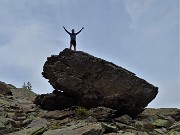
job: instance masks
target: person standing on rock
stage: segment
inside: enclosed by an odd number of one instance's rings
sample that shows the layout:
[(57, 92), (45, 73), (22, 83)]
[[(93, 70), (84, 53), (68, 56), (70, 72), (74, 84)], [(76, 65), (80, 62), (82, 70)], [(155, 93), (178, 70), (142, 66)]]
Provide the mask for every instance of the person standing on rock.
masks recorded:
[(83, 26), (82, 29), (78, 32), (76, 34), (74, 29), (72, 29), (72, 33), (69, 32), (69, 30), (68, 32), (64, 26), (63, 25), (64, 30), (70, 35), (70, 40), (71, 38), (70, 43), (70, 48), (71, 50), (73, 45), (74, 47), (75, 52), (76, 50), (76, 35), (78, 35), (84, 28)]

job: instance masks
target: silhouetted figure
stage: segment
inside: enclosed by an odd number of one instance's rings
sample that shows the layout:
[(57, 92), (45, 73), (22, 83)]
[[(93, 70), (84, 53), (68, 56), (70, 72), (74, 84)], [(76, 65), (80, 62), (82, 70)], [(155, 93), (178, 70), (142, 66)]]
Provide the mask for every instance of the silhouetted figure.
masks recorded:
[(69, 32), (69, 30), (68, 32), (64, 26), (63, 25), (64, 30), (70, 35), (70, 40), (71, 38), (70, 43), (70, 49), (72, 49), (72, 44), (74, 47), (75, 52), (76, 50), (76, 35), (78, 35), (84, 28), (83, 26), (82, 29), (78, 32), (76, 34), (74, 29), (72, 29), (72, 33)]

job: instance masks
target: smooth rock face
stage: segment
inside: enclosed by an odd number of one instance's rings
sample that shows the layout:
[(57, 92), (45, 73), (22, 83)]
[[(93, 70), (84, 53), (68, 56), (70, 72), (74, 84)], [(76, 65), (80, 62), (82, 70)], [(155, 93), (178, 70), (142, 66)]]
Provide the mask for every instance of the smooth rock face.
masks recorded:
[[(150, 84), (144, 80), (139, 78), (133, 73), (125, 69), (114, 64), (80, 51), (74, 51), (66, 49), (58, 55), (53, 55), (47, 58), (47, 60), (44, 65), (42, 74), (44, 78), (48, 79), (50, 84), (57, 90), (62, 90), (66, 95), (78, 100), (78, 104), (79, 104), (89, 108), (100, 106), (108, 107), (114, 109), (123, 114), (127, 114), (130, 116), (135, 116), (143, 111), (146, 106), (155, 98), (158, 92), (158, 88)], [(60, 101), (58, 105), (61, 105)]]

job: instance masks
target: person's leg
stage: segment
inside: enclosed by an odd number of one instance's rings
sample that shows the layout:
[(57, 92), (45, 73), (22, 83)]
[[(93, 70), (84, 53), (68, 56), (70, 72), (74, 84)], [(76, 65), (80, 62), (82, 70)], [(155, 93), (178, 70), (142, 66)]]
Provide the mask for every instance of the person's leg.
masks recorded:
[(72, 44), (70, 40), (70, 49), (69, 47), (70, 51), (72, 48)]
[(74, 49), (76, 52), (76, 41), (74, 41)]
[(72, 50), (72, 44), (70, 44), (70, 50)]

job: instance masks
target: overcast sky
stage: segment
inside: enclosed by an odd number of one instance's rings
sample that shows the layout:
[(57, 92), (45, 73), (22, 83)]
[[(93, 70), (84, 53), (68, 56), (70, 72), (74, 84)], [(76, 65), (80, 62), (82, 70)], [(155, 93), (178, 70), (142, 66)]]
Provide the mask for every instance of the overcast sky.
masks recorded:
[(20, 88), (24, 82), (30, 81), (33, 86), (33, 91), (37, 93), (50, 93), (53, 89), (48, 82), (48, 80), (44, 79), (41, 74), (43, 66), (47, 58), (52, 55), (57, 54), (65, 48), (69, 46), (69, 35), (63, 29), (64, 25), (70, 32), (73, 27), (78, 32), (82, 27), (86, 28), (77, 36), (77, 50), (85, 51), (97, 57), (110, 61), (135, 73), (137, 76), (146, 80), (159, 88), (159, 92), (155, 100), (150, 103), (148, 107), (180, 107), (180, 97), (179, 48), (179, 0), (0, 0), (0, 81), (12, 84)]

